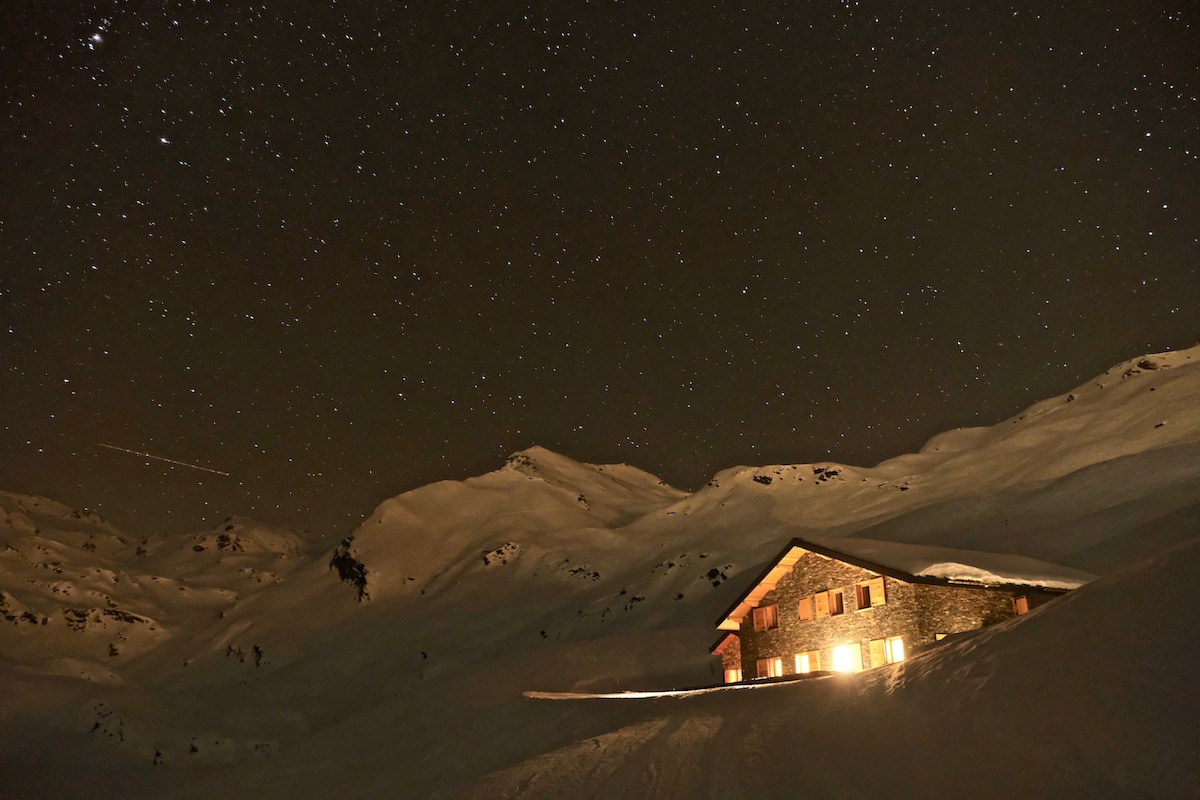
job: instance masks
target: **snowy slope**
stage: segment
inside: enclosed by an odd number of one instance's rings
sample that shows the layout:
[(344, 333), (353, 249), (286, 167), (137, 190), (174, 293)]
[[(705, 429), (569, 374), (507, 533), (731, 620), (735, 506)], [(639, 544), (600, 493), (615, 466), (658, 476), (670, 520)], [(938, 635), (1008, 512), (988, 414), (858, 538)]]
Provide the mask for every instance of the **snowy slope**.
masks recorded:
[[(587, 465), (536, 447), (485, 476), (429, 485), (386, 500), (335, 550), (313, 555), (293, 532), (235, 518), (202, 533), (133, 542), (94, 518), (39, 499), (5, 495), (0, 540), (0, 705), (0, 776), (13, 797), (101, 795), (118, 785), (124, 797), (644, 797), (822, 797), (917, 785), (921, 796), (1175, 795), (1196, 770), (1176, 756), (1197, 742), (1190, 675), (1197, 606), (1187, 600), (1200, 531), (1200, 349), (1133, 359), (1066, 395), (1042, 402), (992, 428), (948, 432), (915, 453), (869, 468), (827, 463), (732, 468), (690, 495), (628, 465)], [(920, 655), (893, 670), (687, 698), (559, 702), (530, 700), (522, 692), (651, 689), (716, 682), (713, 621), (782, 545), (793, 536), (835, 538), (848, 548), (899, 542), (1035, 557), (1111, 575), (1016, 621)], [(1172, 614), (1156, 613), (1162, 595), (1184, 598)], [(819, 738), (840, 743), (801, 759)], [(68, 624), (76, 607), (84, 611), (82, 633)], [(106, 610), (144, 617), (146, 622), (123, 621)], [(1137, 743), (1116, 753), (1117, 733)]]
[[(542, 798), (665, 797), (677, 798), (776, 797), (840, 798), (885, 795), (928, 798), (1195, 797), (1200, 771), (1195, 755), (1199, 741), (1200, 693), (1194, 688), (1191, 664), (1200, 654), (1194, 633), (1200, 625), (1200, 605), (1189, 603), (1163, 614), (1162, 588), (1190, 586), (1200, 565), (1200, 538), (1029, 614), (917, 655), (900, 664), (857, 675), (839, 675), (682, 698), (574, 701), (598, 726), (584, 738), (558, 737), (557, 745), (490, 774), (462, 796)], [(553, 714), (538, 707), (531, 714)]]
[(195, 623), (212, 619), (248, 596), (276, 583), (306, 560), (301, 538), (291, 531), (230, 517), (211, 532), (136, 541), (124, 536), (93, 513), (76, 511), (46, 499), (0, 492), (0, 620), (11, 624), (0, 625), (0, 655), (20, 661), (20, 669), (26, 672), (71, 675), (95, 682), (124, 683), (126, 668), (144, 654), (163, 647), (178, 634), (188, 637)]
[[(710, 485), (680, 505), (688, 513), (736, 505), (746, 521), (776, 543), (784, 537), (779, 529), (788, 526), (817, 535), (859, 535), (870, 538), (1016, 553), (1102, 573), (1187, 539), (1200, 514), (1200, 353), (1200, 348), (1130, 359), (1068, 393), (1038, 403), (994, 427), (954, 430), (934, 437), (919, 453), (900, 456), (868, 469), (833, 463), (740, 467), (719, 472)], [(760, 511), (751, 517), (746, 512), (751, 505)], [(1125, 535), (1140, 528), (1137, 540)], [(754, 551), (767, 558), (769, 549)]]

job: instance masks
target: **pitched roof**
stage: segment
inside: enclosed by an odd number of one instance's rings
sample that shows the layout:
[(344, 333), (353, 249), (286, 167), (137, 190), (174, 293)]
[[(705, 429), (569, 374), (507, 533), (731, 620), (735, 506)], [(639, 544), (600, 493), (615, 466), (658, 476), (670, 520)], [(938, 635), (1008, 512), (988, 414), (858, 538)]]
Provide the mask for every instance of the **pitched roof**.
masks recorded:
[(737, 637), (731, 632), (723, 632), (714, 644), (709, 648), (709, 652), (717, 655), (722, 654), (727, 647), (738, 641)]
[(1098, 577), (1089, 573), (1023, 556), (847, 537), (835, 538), (793, 538), (717, 621), (720, 630), (738, 630), (744, 617), (790, 571), (804, 554), (811, 552), (906, 582), (934, 585), (1016, 590), (1034, 588), (1049, 591), (1066, 592)]

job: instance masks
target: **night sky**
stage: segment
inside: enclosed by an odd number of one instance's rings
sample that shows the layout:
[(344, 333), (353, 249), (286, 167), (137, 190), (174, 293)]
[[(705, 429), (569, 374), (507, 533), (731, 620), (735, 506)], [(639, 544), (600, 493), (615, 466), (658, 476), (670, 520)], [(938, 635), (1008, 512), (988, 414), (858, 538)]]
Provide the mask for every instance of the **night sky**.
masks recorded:
[[(918, 448), (934, 432), (995, 422), (1138, 354), (1193, 346), (1200, 334), (1200, 13), (1196, 2), (866, 3), (842, 1), (707, 3), (300, 2), (269, 4), (143, 0), (91, 4), (12, 0), (2, 5), (3, 173), (0, 206), (0, 487), (94, 509), (130, 533), (202, 528), (239, 513), (341, 537), (382, 499), (435, 480), (483, 474), (535, 442), (585, 462), (630, 462), (690, 490), (727, 466), (833, 460), (864, 466)], [(100, 446), (124, 447), (230, 474), (220, 476)]]

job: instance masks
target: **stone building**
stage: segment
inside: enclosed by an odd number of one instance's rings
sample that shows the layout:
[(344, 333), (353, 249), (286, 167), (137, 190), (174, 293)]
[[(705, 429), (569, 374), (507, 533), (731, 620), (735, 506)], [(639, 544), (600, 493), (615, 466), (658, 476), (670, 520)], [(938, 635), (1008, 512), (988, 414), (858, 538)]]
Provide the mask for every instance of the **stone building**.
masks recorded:
[(1093, 579), (1094, 575), (1027, 557), (847, 537), (834, 539), (792, 539), (717, 622), (722, 635), (710, 652), (721, 657), (726, 682), (828, 671), (853, 672), (899, 661), (915, 648), (929, 645), (947, 636), (976, 629), (1025, 612)]

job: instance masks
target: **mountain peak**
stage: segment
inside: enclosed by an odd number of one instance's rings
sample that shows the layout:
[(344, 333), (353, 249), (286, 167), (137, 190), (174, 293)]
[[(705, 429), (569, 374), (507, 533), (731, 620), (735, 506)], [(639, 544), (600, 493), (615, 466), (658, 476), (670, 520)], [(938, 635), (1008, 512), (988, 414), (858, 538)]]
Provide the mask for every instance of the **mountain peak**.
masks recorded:
[(525, 449), (517, 451), (507, 458), (502, 468), (521, 472), (528, 475), (535, 476), (544, 469), (587, 469), (584, 465), (566, 456), (561, 455), (539, 445), (533, 445)]

